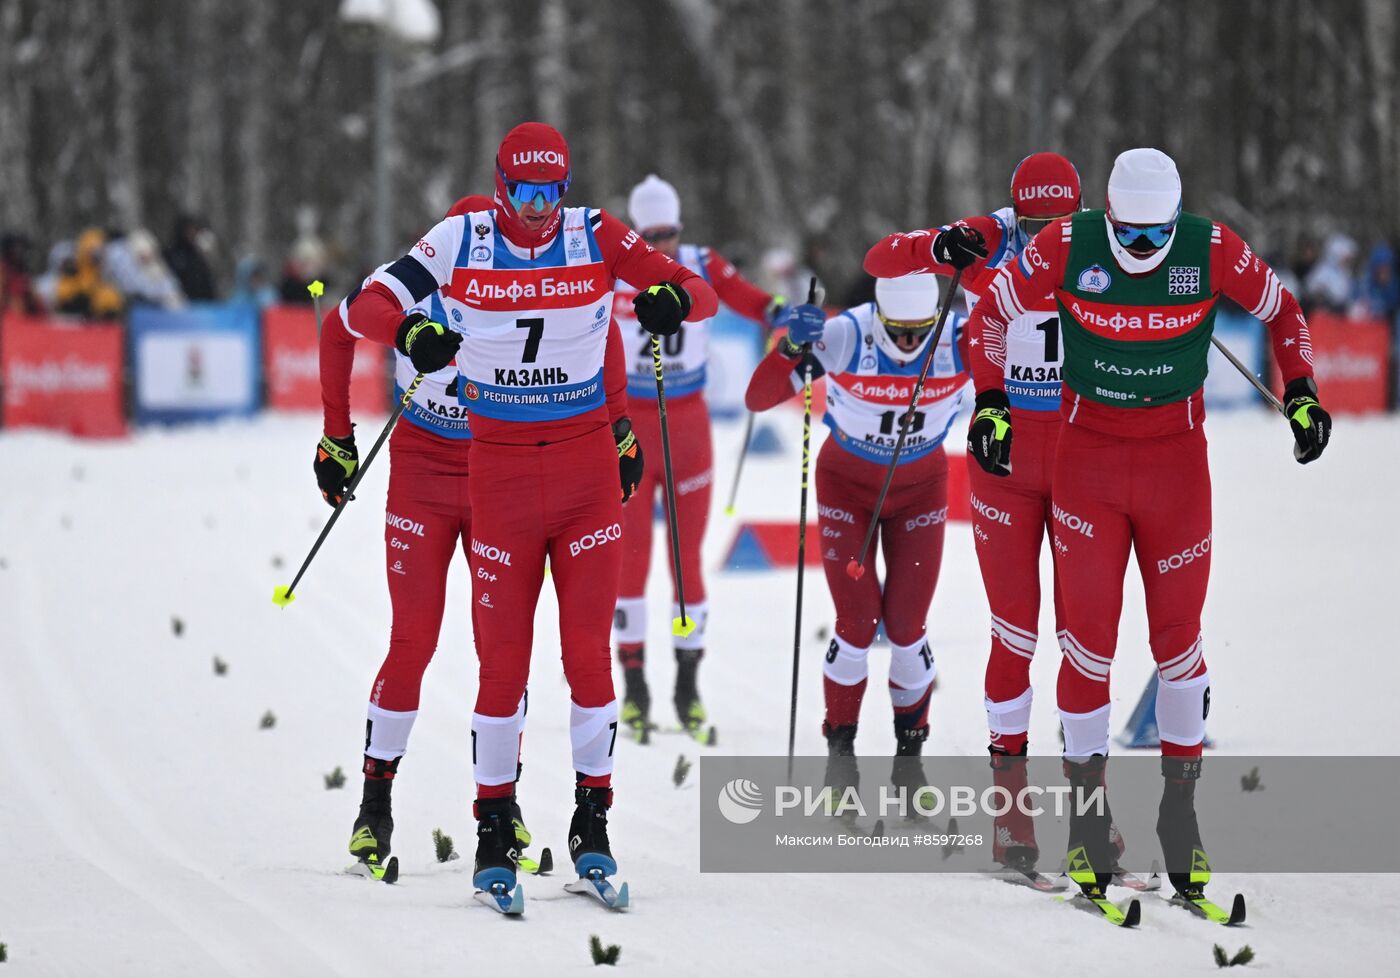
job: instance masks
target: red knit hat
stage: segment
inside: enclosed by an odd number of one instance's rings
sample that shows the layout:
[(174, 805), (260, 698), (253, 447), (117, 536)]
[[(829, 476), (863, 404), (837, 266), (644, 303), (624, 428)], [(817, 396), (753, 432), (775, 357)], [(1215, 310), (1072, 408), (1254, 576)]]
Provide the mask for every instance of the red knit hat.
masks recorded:
[(1079, 175), (1071, 162), (1057, 153), (1040, 152), (1027, 157), (1016, 168), (1011, 179), (1011, 193), (1015, 212), (1018, 218), (1044, 219), (1063, 216), (1080, 208), (1082, 195)]

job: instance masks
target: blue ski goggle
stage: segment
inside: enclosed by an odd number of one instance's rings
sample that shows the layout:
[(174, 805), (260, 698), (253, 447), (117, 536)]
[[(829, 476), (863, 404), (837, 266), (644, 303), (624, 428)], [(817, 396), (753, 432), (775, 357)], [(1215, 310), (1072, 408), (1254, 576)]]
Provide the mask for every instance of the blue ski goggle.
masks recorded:
[(1125, 248), (1132, 249), (1140, 246), (1141, 239), (1145, 239), (1152, 249), (1163, 248), (1170, 239), (1182, 209), (1179, 204), (1177, 212), (1170, 221), (1148, 226), (1119, 223), (1110, 217), (1111, 226), (1117, 242)]
[(563, 180), (545, 183), (535, 183), (523, 181), (509, 181), (498, 167), (501, 178), (511, 202), (517, 211), (533, 204), (539, 209), (551, 209), (557, 205), (569, 188), (572, 174), (567, 174)]

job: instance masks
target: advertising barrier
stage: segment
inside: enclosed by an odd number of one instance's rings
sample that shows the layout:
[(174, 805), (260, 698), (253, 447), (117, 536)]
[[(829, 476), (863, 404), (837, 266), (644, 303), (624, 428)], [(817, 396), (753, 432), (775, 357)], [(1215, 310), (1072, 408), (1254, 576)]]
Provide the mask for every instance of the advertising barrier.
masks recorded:
[(185, 310), (171, 311), (142, 307), (131, 312), (128, 325), (134, 380), (134, 416), (137, 423), (210, 420), (224, 416), (253, 414), (259, 406), (260, 362), (257, 307), (250, 305), (198, 304)]
[[(1355, 320), (1319, 311), (1308, 318), (1314, 357), (1314, 370), (1321, 403), (1333, 414), (1367, 414), (1383, 412), (1386, 408), (1389, 359), (1391, 340), (1388, 324), (1378, 320)], [(1282, 386), (1275, 367), (1273, 389), (1281, 394)]]
[[(319, 411), (321, 407), (318, 334), (314, 310), (308, 306), (270, 306), (263, 311), (262, 335), (267, 387), (266, 407), (277, 410)], [(365, 342), (356, 344), (350, 391), (351, 406), (354, 411), (381, 414), (389, 411), (388, 349), (376, 343)]]
[(54, 428), (85, 437), (116, 437), (126, 434), (122, 395), (123, 328), (115, 324), (82, 324), (50, 319), (7, 315), (0, 322), (0, 360), (3, 364), (3, 425), (8, 428), (25, 427)]

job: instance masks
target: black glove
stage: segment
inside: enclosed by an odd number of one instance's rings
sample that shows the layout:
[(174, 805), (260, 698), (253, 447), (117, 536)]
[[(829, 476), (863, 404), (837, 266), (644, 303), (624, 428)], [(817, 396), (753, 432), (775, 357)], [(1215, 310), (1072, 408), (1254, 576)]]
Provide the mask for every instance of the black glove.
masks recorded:
[(976, 260), (988, 258), (988, 252), (984, 237), (978, 230), (962, 225), (955, 225), (938, 233), (934, 238), (932, 244), (932, 253), (935, 259), (943, 263), (952, 265), (956, 269), (964, 269), (974, 264)]
[(342, 439), (324, 434), (318, 445), (313, 466), (318, 485), (326, 502), (333, 507), (339, 506), (358, 466), (358, 455), (353, 434)]
[(1302, 465), (1319, 458), (1329, 442), (1332, 425), (1330, 416), (1316, 401), (1317, 386), (1311, 377), (1299, 377), (1289, 383), (1284, 392), (1284, 414), (1288, 418), (1295, 440), (1294, 457)]
[(424, 374), (430, 374), (442, 369), (454, 361), (462, 339), (461, 335), (430, 319), (422, 313), (414, 313), (405, 317), (398, 328), (395, 345), (399, 351), (409, 357), (415, 369)]
[(644, 462), (641, 447), (632, 430), (630, 419), (622, 418), (613, 425), (613, 432), (618, 455), (621, 490), (621, 499), (624, 504), (628, 501), (639, 486), (644, 470)]
[(648, 332), (660, 336), (670, 336), (678, 332), (691, 307), (690, 297), (684, 288), (672, 283), (660, 283), (640, 292), (634, 300), (634, 311), (639, 324)]
[(974, 415), (969, 429), (967, 450), (983, 470), (995, 476), (1008, 476), (1011, 472), (1010, 456), (1012, 436), (1008, 398), (1003, 390), (990, 389), (977, 394)]

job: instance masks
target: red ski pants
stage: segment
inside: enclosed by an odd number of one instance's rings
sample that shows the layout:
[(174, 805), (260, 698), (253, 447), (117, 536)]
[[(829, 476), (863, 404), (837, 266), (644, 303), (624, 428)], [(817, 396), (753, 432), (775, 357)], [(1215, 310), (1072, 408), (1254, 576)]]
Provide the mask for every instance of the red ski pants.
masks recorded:
[(1063, 655), (1058, 680), (1058, 701), (1066, 731), (1066, 752), (1074, 755), (1075, 725), (1095, 714), (1095, 732), (1079, 742), (1096, 750), (1101, 736), (1106, 744), (1110, 668), (1115, 652), (1129, 550), (1135, 551), (1144, 586), (1151, 649), (1159, 671), (1158, 718), (1166, 752), (1198, 753), (1208, 700), (1200, 621), (1209, 577), (1212, 522), (1206, 439), (1202, 427), (1163, 436), (1133, 438), (1106, 434), (1066, 423), (1061, 432), (1053, 478), (1052, 538), (1064, 602), (1063, 628), (1059, 635)]
[[(984, 680), (991, 744), (1017, 755), (1025, 742), (1031, 702), (1029, 668), (1036, 647), (1041, 599), (1041, 549), (1052, 525), (1051, 479), (1061, 423), (1059, 412), (1013, 412), (1013, 469), (1007, 478), (987, 474), (969, 455), (966, 459), (971, 491), (971, 514), (976, 551), (991, 612), (991, 646)], [(1057, 577), (1052, 584), (1057, 631), (1061, 626), (1062, 603)]]

